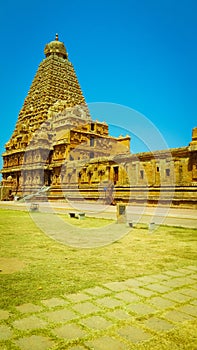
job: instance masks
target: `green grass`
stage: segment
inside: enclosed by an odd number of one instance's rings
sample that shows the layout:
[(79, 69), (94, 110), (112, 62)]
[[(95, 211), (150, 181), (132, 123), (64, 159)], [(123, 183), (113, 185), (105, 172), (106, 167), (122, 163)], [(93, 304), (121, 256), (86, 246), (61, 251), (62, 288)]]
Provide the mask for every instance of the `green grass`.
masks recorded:
[[(196, 264), (197, 250), (197, 243), (196, 236), (197, 230), (162, 226), (155, 231), (151, 232), (139, 225), (133, 229), (122, 239), (102, 248), (88, 249), (76, 249), (56, 242), (40, 231), (32, 220), (28, 212), (5, 210), (0, 210), (0, 271), (0, 309), (10, 310), (13, 316), (7, 321), (2, 321), (5, 325), (20, 317), (14, 306), (26, 303), (35, 303), (41, 300), (61, 296), (67, 293), (72, 293), (110, 281), (120, 281), (137, 276), (161, 273), (166, 270)], [(134, 344), (131, 350), (196, 350), (196, 336), (197, 326), (194, 320), (171, 330), (173, 331), (157, 333), (150, 341), (138, 344)], [(87, 218), (83, 220), (71, 219), (66, 215), (61, 217), (69, 223), (82, 228), (99, 227), (103, 226), (103, 230), (107, 230), (106, 225), (112, 221), (91, 218)], [(71, 349), (62, 340), (58, 340), (51, 334), (50, 325), (47, 329), (30, 331), (29, 335), (45, 335), (58, 343), (53, 349), (57, 350)], [(0, 348), (10, 350), (16, 350), (15, 341), (0, 341)], [(27, 336), (25, 332), (15, 330), (15, 339)], [(137, 326), (141, 321), (138, 317), (133, 324)]]
[[(105, 247), (92, 249), (76, 249), (59, 243), (51, 239), (38, 229), (27, 212), (4, 210), (0, 210), (0, 265), (2, 260), (13, 258), (23, 263), (24, 267), (17, 272), (9, 274), (0, 273), (0, 308), (7, 308), (24, 303), (57, 296), (67, 293), (71, 293), (111, 281), (120, 281), (137, 276), (160, 272), (164, 270), (177, 268), (182, 266), (196, 264), (196, 230), (171, 227), (161, 227), (152, 233), (144, 229), (132, 229), (124, 238)], [(103, 225), (105, 230), (105, 225), (112, 221), (89, 218), (78, 220), (66, 218), (67, 222), (85, 227)]]

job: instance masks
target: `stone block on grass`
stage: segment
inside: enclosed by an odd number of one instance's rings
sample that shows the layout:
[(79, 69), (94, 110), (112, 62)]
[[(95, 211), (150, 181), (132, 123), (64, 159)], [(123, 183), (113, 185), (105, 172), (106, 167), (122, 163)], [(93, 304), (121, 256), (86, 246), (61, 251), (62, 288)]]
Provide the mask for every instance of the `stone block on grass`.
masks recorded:
[(0, 321), (3, 320), (4, 320), (8, 319), (10, 315), (9, 311), (0, 309)]
[(80, 320), (81, 323), (92, 329), (99, 330), (105, 329), (113, 325), (113, 323), (100, 316), (93, 316), (83, 320)]
[(118, 334), (122, 337), (132, 342), (133, 343), (137, 343), (148, 340), (152, 337), (152, 335), (139, 328), (132, 326), (126, 326), (124, 327), (123, 327), (118, 330)]
[(88, 302), (84, 302), (82, 303), (76, 304), (72, 306), (72, 309), (80, 313), (81, 314), (89, 314), (100, 311), (100, 308), (92, 303)]
[(132, 304), (127, 307), (127, 310), (131, 311), (131, 312), (136, 314), (139, 315), (143, 315), (143, 316), (155, 313), (156, 312), (158, 311), (154, 308), (146, 304), (142, 303), (138, 303), (136, 304)]
[(87, 332), (83, 330), (80, 326), (73, 324), (68, 324), (60, 327), (55, 328), (52, 332), (58, 337), (61, 338), (68, 340), (74, 340), (85, 337), (87, 334)]
[(22, 350), (47, 350), (51, 349), (54, 345), (54, 342), (48, 338), (47, 337), (32, 335), (33, 336), (21, 338), (15, 341), (16, 345)]
[(65, 309), (60, 309), (62, 310), (58, 310), (46, 312), (40, 315), (41, 316), (47, 318), (48, 321), (51, 322), (58, 323), (62, 322), (69, 321), (78, 317), (73, 311)]
[(13, 332), (8, 326), (4, 325), (0, 325), (0, 341), (3, 340), (7, 340), (12, 338), (13, 334)]
[(47, 326), (47, 322), (35, 316), (32, 316), (24, 318), (14, 321), (13, 323), (13, 326), (18, 329), (21, 330), (26, 331), (38, 329), (42, 329), (46, 327)]
[(113, 338), (109, 336), (104, 336), (87, 342), (84, 344), (88, 346), (88, 348), (96, 350), (129, 350), (129, 347), (125, 343), (120, 341), (120, 340)]
[(155, 317), (152, 317), (144, 322), (145, 326), (155, 331), (166, 331), (170, 330), (175, 326), (169, 322), (165, 320), (160, 319)]
[(42, 300), (42, 302), (45, 306), (50, 308), (59, 306), (63, 306), (67, 303), (64, 299), (60, 298), (50, 298), (52, 299)]
[(41, 306), (30, 303), (26, 303), (16, 307), (17, 310), (22, 313), (32, 313), (41, 311), (43, 308)]

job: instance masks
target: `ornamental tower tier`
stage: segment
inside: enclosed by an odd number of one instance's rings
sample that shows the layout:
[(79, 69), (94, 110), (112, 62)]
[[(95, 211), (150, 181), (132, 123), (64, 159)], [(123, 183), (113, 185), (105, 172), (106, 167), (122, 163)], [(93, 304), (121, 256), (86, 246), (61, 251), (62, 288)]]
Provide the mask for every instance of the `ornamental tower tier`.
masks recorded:
[(46, 45), (44, 51), (46, 57), (40, 64), (29, 91), (22, 108), (19, 114), (15, 129), (11, 138), (5, 146), (7, 154), (12, 154), (20, 150), (24, 150), (28, 144), (36, 130), (40, 127), (40, 125), (50, 117), (50, 109), (53, 109), (53, 105), (59, 105), (59, 111), (71, 107), (85, 105), (85, 100), (80, 87), (75, 71), (71, 62), (69, 61), (67, 52), (63, 42), (58, 41), (58, 36), (56, 33), (56, 39)]

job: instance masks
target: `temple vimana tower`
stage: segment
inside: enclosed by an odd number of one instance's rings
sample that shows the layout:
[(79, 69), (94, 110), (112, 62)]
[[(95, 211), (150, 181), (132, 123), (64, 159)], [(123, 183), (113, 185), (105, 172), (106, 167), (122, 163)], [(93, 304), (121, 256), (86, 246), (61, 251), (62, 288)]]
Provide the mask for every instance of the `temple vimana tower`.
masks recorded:
[(45, 58), (40, 64), (18, 117), (14, 131), (10, 139), (6, 144), (3, 156), (2, 180), (0, 188), (0, 200), (12, 200), (18, 198), (27, 198), (55, 200), (61, 200), (70, 199), (78, 201), (85, 199), (92, 201), (101, 200), (111, 204), (121, 201), (126, 203), (139, 204), (146, 203), (153, 205), (159, 203), (163, 205), (171, 203), (172, 206), (197, 207), (197, 127), (193, 129), (191, 142), (188, 146), (167, 150), (134, 154), (130, 153), (130, 136), (113, 137), (109, 135), (108, 126), (105, 122), (96, 121), (92, 119), (82, 92), (73, 66), (69, 59), (64, 43), (59, 40), (57, 34), (55, 40), (46, 45), (44, 50)]

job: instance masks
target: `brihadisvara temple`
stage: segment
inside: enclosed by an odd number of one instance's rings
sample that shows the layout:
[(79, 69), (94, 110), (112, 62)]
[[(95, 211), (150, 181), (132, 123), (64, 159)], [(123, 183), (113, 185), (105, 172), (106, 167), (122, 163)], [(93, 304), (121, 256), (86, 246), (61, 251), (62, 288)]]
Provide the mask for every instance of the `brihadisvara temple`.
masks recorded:
[(133, 154), (130, 150), (130, 136), (110, 137), (107, 122), (93, 120), (90, 113), (79, 84), (73, 65), (69, 60), (66, 48), (56, 34), (56, 39), (45, 46), (44, 53), (46, 57), (40, 64), (29, 91), (18, 117), (14, 131), (10, 139), (6, 144), (3, 159), (2, 179), (0, 189), (0, 200), (12, 200), (30, 198), (34, 200), (65, 201), (70, 199), (78, 201), (84, 200), (95, 202), (100, 199), (110, 204), (123, 203), (140, 205), (146, 203), (150, 205), (170, 205), (174, 207), (197, 208), (197, 127), (193, 127), (190, 145), (184, 147)]

